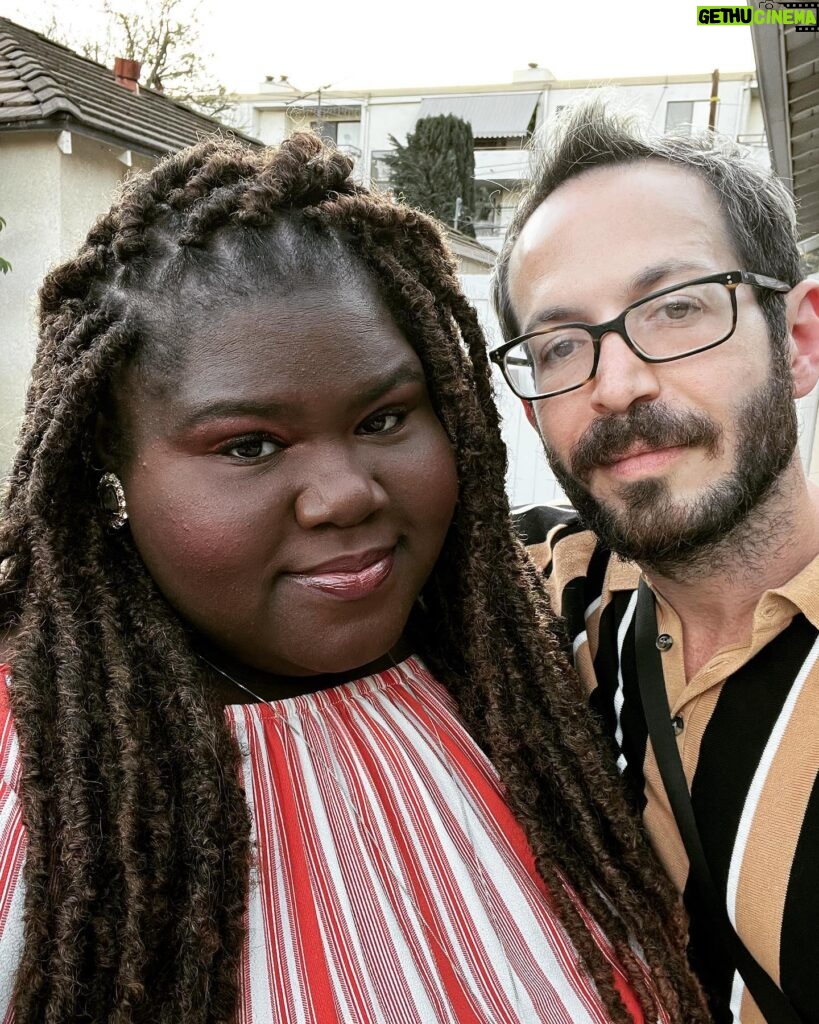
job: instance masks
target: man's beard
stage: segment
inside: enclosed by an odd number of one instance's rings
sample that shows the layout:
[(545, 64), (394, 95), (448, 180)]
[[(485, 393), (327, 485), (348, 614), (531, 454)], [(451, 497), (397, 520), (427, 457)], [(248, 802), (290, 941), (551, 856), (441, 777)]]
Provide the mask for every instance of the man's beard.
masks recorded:
[[(676, 500), (663, 478), (650, 478), (620, 485), (617, 509), (594, 498), (583, 482), (595, 467), (610, 464), (635, 444), (644, 444), (654, 449), (675, 446), (700, 446), (713, 459), (723, 450), (723, 431), (719, 424), (704, 413), (677, 411), (660, 402), (636, 402), (625, 415), (604, 417), (595, 420), (571, 451), (568, 469), (545, 444), (550, 467), (585, 524), (614, 552), (668, 577), (687, 577), (710, 565), (718, 546), (733, 536), (738, 527), (776, 491), (777, 482), (792, 459), (799, 435), (790, 374), (782, 355), (776, 351), (770, 378), (736, 408), (737, 446), (734, 468), (692, 500)], [(740, 543), (752, 541), (744, 530)]]

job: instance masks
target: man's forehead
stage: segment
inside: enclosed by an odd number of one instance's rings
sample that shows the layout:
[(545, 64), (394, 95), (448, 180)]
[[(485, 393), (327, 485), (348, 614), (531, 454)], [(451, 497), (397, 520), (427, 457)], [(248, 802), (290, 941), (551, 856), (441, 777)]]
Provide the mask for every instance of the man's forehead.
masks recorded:
[[(717, 200), (710, 187), (696, 172), (655, 159), (588, 169), (570, 178), (557, 187), (532, 213), (520, 233), (513, 250), (513, 256), (518, 258), (540, 245), (551, 230), (571, 226), (575, 229), (588, 221), (586, 208), (602, 190), (624, 199), (630, 196), (642, 199), (646, 205), (678, 205), (681, 201), (694, 218), (700, 211), (709, 218), (721, 215)], [(621, 202), (608, 209), (615, 215)], [(692, 208), (691, 201), (696, 203), (697, 209)]]
[(736, 260), (725, 222), (711, 187), (694, 172), (656, 160), (586, 170), (561, 185), (539, 205), (524, 226), (514, 246), (509, 263), (509, 297), (519, 320), (533, 288), (538, 291), (550, 285), (588, 287), (616, 279), (625, 297), (633, 282), (655, 265), (675, 263), (708, 273), (709, 260)]

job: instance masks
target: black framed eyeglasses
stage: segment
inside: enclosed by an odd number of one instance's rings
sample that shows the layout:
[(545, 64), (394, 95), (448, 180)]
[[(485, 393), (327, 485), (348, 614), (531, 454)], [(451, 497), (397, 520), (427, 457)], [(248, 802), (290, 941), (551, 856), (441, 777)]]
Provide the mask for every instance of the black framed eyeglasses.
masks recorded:
[(618, 317), (601, 324), (569, 323), (530, 332), (503, 344), (490, 352), (490, 359), (500, 367), (508, 384), (519, 398), (530, 400), (547, 398), (579, 388), (595, 376), (598, 367), (602, 337), (610, 332), (617, 333), (634, 353), (645, 362), (660, 363), (676, 360), (716, 347), (730, 338), (737, 325), (737, 288), (742, 284), (778, 292), (790, 292), (790, 285), (770, 277), (742, 270), (736, 270), (702, 277), (653, 292), (627, 307)]

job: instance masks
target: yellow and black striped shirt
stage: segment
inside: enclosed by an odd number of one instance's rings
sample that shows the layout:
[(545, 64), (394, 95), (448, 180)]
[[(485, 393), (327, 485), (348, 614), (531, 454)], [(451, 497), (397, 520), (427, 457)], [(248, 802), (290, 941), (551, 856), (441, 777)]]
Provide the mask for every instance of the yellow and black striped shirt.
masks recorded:
[[(658, 627), (673, 640), (662, 658), (671, 714), (677, 719), (679, 748), (701, 837), (715, 882), (741, 938), (758, 962), (781, 987), (806, 1024), (819, 1024), (819, 919), (819, 557), (784, 586), (764, 593), (756, 606), (751, 636), (718, 652), (690, 680), (685, 677), (681, 623), (673, 609), (657, 595)], [(682, 893), (691, 921), (691, 958), (712, 998), (717, 1024), (741, 1020), (742, 1024), (765, 1024), (756, 1007), (719, 947), (688, 882), (688, 861), (651, 751), (635, 673), (634, 616), (640, 569), (613, 556), (566, 510), (538, 506), (517, 513), (517, 526), (533, 558), (548, 578), (554, 607), (565, 618), (576, 666), (615, 749), (618, 766), (643, 818), (659, 857)]]

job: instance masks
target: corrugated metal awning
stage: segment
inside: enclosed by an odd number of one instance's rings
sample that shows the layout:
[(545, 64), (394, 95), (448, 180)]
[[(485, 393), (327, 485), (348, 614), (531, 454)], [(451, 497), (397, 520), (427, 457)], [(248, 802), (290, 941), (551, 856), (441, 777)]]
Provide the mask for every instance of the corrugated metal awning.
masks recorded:
[(439, 97), (426, 98), (422, 100), (418, 118), (442, 115), (454, 115), (470, 123), (474, 138), (520, 137), (525, 135), (540, 95), (538, 92)]

